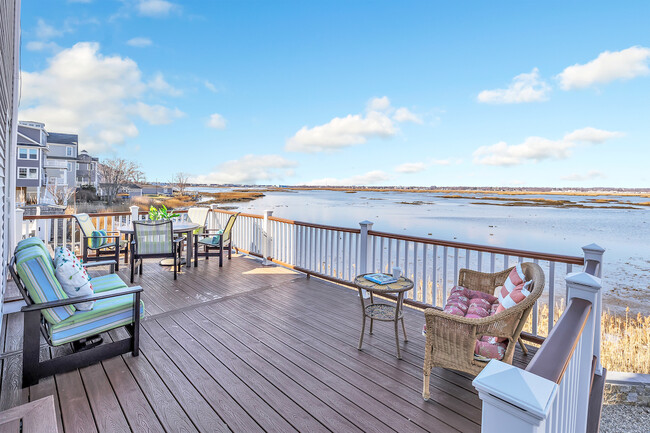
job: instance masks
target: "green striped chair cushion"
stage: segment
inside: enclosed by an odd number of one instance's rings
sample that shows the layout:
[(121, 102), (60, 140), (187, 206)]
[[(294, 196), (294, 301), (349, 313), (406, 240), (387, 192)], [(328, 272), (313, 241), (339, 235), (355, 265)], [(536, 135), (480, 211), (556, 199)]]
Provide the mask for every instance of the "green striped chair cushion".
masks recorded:
[(16, 253), (21, 250), (26, 249), (33, 246), (37, 246), (42, 249), (45, 253), (50, 254), (46, 246), (40, 238), (36, 237), (28, 237), (28, 238), (21, 240), (17, 245), (14, 252)]
[(95, 230), (91, 232), (91, 236), (89, 239), (89, 247), (93, 249), (97, 249), (101, 247), (108, 242), (108, 238), (103, 237), (107, 235), (106, 230)]
[(95, 293), (99, 293), (116, 289), (121, 288), (125, 288), (128, 286), (121, 279), (117, 274), (102, 275), (104, 276), (95, 277), (92, 279), (92, 283), (93, 289)]
[[(95, 304), (93, 310), (87, 311), (76, 311), (73, 315), (49, 328), (49, 333), (52, 344), (56, 346), (98, 334), (126, 325), (133, 323), (133, 309), (134, 295), (123, 295), (117, 297), (99, 300)], [(141, 318), (144, 314), (144, 304), (141, 300), (140, 307)]]
[[(19, 276), (26, 288), (32, 300), (36, 303), (40, 303), (64, 299), (68, 298), (55, 276), (52, 260), (49, 254), (44, 252), (39, 246), (34, 245), (30, 247), (22, 249), (16, 253), (16, 269)], [(42, 314), (49, 323), (56, 324), (68, 318), (75, 313), (76, 309), (72, 305), (47, 309), (42, 310)]]

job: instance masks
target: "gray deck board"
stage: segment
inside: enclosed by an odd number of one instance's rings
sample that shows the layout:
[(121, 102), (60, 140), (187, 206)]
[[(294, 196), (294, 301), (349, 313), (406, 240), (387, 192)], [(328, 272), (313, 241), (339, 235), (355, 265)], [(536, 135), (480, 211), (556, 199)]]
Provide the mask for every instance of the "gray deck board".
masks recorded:
[[(396, 360), (393, 325), (376, 322), (373, 335), (366, 334), (362, 351), (357, 350), (361, 321), (359, 300), (356, 291), (279, 267), (263, 267), (251, 257), (235, 255), (219, 269), (218, 260), (201, 260), (196, 268), (183, 268), (175, 282), (170, 269), (159, 266), (158, 260), (145, 261), (143, 276), (136, 276), (133, 285), (142, 285), (146, 312), (141, 330), (141, 356), (122, 355), (82, 369), (41, 380), (39, 384), (26, 389), (20, 389), (22, 329), (21, 312), (3, 317), (0, 409), (6, 409), (53, 394), (60, 431), (116, 432), (127, 431), (219, 431), (250, 432), (262, 431), (357, 432), (480, 431), (481, 405), (468, 374), (435, 368), (431, 376), (431, 399), (425, 403), (421, 397), (424, 338), (420, 333), (424, 318), (421, 311), (406, 308), (405, 317), (409, 342), (401, 344), (403, 360)], [(69, 353), (70, 347), (50, 348), (42, 342), (42, 358)], [(534, 347), (526, 358), (517, 347), (514, 364), (524, 367), (532, 357)], [(120, 329), (105, 335), (105, 340), (124, 337), (126, 330)], [(129, 266), (122, 266), (119, 274), (128, 283)]]

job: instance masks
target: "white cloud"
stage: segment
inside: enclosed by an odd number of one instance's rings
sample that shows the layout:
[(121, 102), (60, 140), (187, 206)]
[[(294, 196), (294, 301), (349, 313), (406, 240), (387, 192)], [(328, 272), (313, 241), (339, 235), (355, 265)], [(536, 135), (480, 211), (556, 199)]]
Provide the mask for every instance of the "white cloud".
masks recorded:
[[(335, 117), (328, 123), (310, 128), (304, 125), (294, 136), (287, 140), (285, 150), (289, 151), (310, 153), (336, 150), (358, 144), (363, 144), (370, 138), (387, 138), (395, 135), (398, 129), (394, 122), (422, 120), (406, 109), (398, 108), (396, 112), (392, 106), (388, 97), (371, 98), (367, 105), (365, 114), (350, 114), (345, 117)], [(391, 117), (392, 113), (400, 113), (400, 120)]]
[(26, 49), (30, 51), (46, 51), (57, 52), (62, 48), (58, 44), (52, 41), (48, 42), (42, 41), (31, 41), (26, 44)]
[(138, 102), (129, 108), (130, 112), (137, 115), (152, 125), (159, 125), (172, 123), (175, 119), (180, 118), (185, 116), (185, 113), (176, 108), (174, 110), (161, 105), (150, 105), (140, 102)]
[(571, 181), (583, 181), (597, 179), (606, 178), (605, 174), (599, 171), (590, 171), (586, 173), (575, 173), (562, 177), (562, 180)]
[(306, 185), (323, 186), (341, 186), (364, 185), (370, 185), (375, 184), (389, 180), (390, 176), (384, 172), (379, 170), (371, 171), (364, 174), (352, 176), (347, 178), (325, 178), (313, 180), (306, 183)]
[(540, 79), (538, 69), (534, 68), (530, 73), (525, 73), (515, 76), (510, 84), (507, 88), (503, 89), (485, 90), (480, 92), (477, 98), (479, 102), (483, 103), (498, 104), (507, 104), (537, 102), (548, 100), (548, 94), (551, 89), (547, 83)]
[(158, 72), (148, 83), (148, 86), (155, 91), (168, 94), (172, 96), (178, 96), (182, 95), (182, 91), (174, 87), (167, 82), (164, 78), (162, 73)]
[(558, 140), (553, 140), (541, 137), (533, 136), (526, 138), (523, 143), (516, 145), (509, 145), (504, 141), (488, 146), (480, 146), (473, 154), (475, 163), (486, 165), (508, 166), (521, 164), (528, 161), (537, 162), (548, 159), (564, 159), (570, 156), (572, 149), (582, 144), (595, 144), (602, 143), (612, 138), (623, 136), (621, 132), (606, 131), (588, 127), (565, 134), (563, 138)]
[(80, 144), (90, 152), (99, 152), (109, 150), (122, 143), (128, 138), (137, 136), (139, 132), (133, 120), (139, 117), (150, 123), (161, 124), (181, 115), (179, 110), (162, 110), (160, 106), (149, 106), (140, 100), (148, 86), (141, 80), (141, 72), (137, 64), (131, 59), (118, 56), (103, 56), (99, 51), (100, 46), (96, 43), (82, 42), (60, 52), (49, 59), (47, 68), (41, 71), (33, 72), (22, 71), (22, 93), (20, 117), (44, 121), (48, 130), (80, 134)]
[(164, 0), (139, 0), (136, 6), (138, 12), (142, 15), (152, 17), (163, 17), (168, 15), (179, 6), (176, 5), (168, 1)]
[(393, 116), (394, 120), (401, 123), (406, 122), (411, 122), (419, 124), (423, 124), (423, 121), (421, 117), (415, 114), (405, 107), (399, 107), (395, 112)]
[(216, 129), (221, 129), (221, 130), (226, 128), (227, 121), (226, 120), (221, 114), (215, 113), (210, 116), (210, 117), (206, 124), (208, 127)]
[(207, 80), (204, 81), (204, 86), (209, 90), (212, 92), (217, 93), (218, 91), (215, 85), (209, 81)]
[(149, 46), (153, 43), (151, 39), (144, 37), (135, 37), (127, 41), (127, 44), (131, 46), (140, 48)]
[(279, 155), (255, 155), (249, 154), (237, 160), (226, 161), (218, 166), (215, 171), (208, 174), (193, 177), (191, 181), (197, 183), (220, 184), (252, 184), (264, 181), (267, 182), (275, 180), (279, 181), (294, 174), (293, 168), (298, 164)]
[(43, 19), (39, 18), (37, 21), (37, 26), (35, 32), (37, 38), (41, 40), (48, 40), (53, 38), (60, 37), (64, 34), (64, 30), (60, 28), (57, 28), (46, 23)]
[(417, 162), (415, 163), (404, 163), (399, 165), (393, 169), (397, 172), (404, 173), (415, 173), (423, 171), (427, 168), (426, 164), (422, 162)]
[(602, 52), (597, 58), (585, 64), (576, 64), (566, 68), (557, 77), (560, 81), (561, 88), (565, 90), (570, 90), (588, 87), (597, 84), (604, 84), (616, 80), (624, 80), (650, 74), (650, 70), (648, 66), (648, 62), (650, 58), (650, 48), (638, 46), (634, 46), (623, 50), (611, 52), (609, 51)]

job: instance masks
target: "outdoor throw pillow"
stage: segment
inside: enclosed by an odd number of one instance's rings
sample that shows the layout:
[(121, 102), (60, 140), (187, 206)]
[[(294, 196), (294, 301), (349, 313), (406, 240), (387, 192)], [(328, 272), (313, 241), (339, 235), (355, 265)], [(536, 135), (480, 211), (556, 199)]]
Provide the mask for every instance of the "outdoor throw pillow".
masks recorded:
[[(81, 263), (71, 251), (64, 247), (59, 247), (55, 252), (55, 275), (59, 283), (65, 292), (69, 297), (74, 297), (90, 295), (94, 294), (88, 275)], [(92, 310), (94, 305), (94, 301), (73, 304), (78, 309), (84, 311)]]
[(89, 246), (94, 249), (98, 248), (104, 243), (106, 239), (101, 236), (106, 236), (106, 232), (102, 230), (96, 230), (91, 233), (91, 236), (89, 240)]
[(518, 304), (531, 294), (528, 289), (533, 281), (525, 282), (525, 275), (521, 266), (521, 264), (517, 264), (513, 269), (504, 283), (504, 285), (496, 289), (499, 300), (499, 305), (496, 311), (497, 314)]

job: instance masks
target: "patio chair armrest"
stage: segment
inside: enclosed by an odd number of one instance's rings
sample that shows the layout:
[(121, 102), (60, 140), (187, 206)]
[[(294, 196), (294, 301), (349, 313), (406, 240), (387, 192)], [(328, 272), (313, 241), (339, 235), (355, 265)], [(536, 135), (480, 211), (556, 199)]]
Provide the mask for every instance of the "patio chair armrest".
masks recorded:
[(82, 266), (86, 268), (101, 266), (110, 265), (115, 265), (117, 261), (113, 260), (104, 260), (102, 261), (97, 261), (93, 262), (83, 263)]
[(204, 232), (209, 233), (217, 233), (221, 232), (222, 234), (223, 230), (221, 229), (210, 229), (206, 228), (205, 227)]
[(495, 315), (482, 318), (467, 318), (450, 314), (436, 308), (429, 308), (425, 310), (425, 318), (427, 326), (427, 339), (428, 341), (430, 332), (432, 336), (448, 339), (452, 338), (452, 341), (460, 341), (469, 340), (474, 341), (485, 335), (506, 338), (512, 340), (517, 339), (514, 334), (525, 309), (514, 307)]
[(212, 237), (224, 234), (222, 233), (198, 233), (194, 235), (198, 238), (199, 237), (207, 238), (205, 237)]
[(65, 299), (41, 303), (36, 303), (26, 306), (21, 309), (22, 312), (38, 311), (43, 309), (59, 307), (83, 302), (94, 301), (125, 295), (135, 294), (143, 291), (143, 287), (138, 286), (121, 288), (86, 296), (72, 297)]
[(120, 235), (108, 235), (104, 236), (84, 236), (84, 239), (119, 239), (120, 237)]
[(184, 238), (182, 237), (176, 237), (178, 238), (174, 238), (174, 242), (177, 243), (184, 241)]

